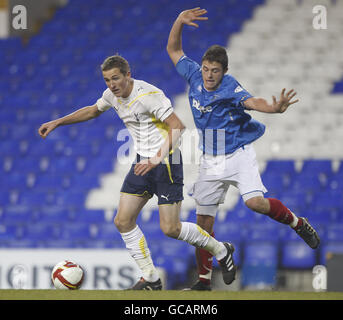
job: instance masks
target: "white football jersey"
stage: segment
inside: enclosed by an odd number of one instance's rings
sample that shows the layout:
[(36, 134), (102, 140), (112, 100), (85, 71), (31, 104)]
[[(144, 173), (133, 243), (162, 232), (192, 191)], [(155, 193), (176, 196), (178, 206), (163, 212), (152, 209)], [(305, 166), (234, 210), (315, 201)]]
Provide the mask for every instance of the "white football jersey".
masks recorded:
[(126, 98), (118, 98), (112, 93), (110, 89), (105, 90), (101, 98), (97, 100), (96, 104), (99, 111), (105, 111), (113, 107), (124, 123), (129, 131), (133, 139), (136, 152), (143, 157), (150, 157), (154, 156), (163, 144), (168, 133), (168, 126), (163, 121), (173, 113), (171, 102), (160, 89), (144, 81), (133, 79), (134, 83), (132, 93)]

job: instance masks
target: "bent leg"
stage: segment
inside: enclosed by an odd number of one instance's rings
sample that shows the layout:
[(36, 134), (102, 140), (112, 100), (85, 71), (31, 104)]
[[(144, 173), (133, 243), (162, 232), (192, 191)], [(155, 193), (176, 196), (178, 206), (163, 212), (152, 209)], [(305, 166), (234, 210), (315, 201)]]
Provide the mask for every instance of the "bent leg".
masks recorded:
[(200, 248), (207, 250), (219, 260), (223, 258), (227, 251), (223, 243), (219, 242), (208, 234), (206, 231), (196, 224), (188, 222), (180, 222), (180, 212), (181, 202), (180, 202), (169, 205), (159, 205), (160, 219), (160, 223), (162, 231), (168, 236), (180, 240), (185, 241), (194, 246)]
[(262, 196), (258, 196), (249, 199), (245, 201), (247, 207), (256, 212), (267, 215), (274, 220), (279, 222), (285, 224), (289, 225), (294, 228), (297, 227), (299, 221), (298, 217), (285, 206), (280, 200), (272, 198), (265, 198)]

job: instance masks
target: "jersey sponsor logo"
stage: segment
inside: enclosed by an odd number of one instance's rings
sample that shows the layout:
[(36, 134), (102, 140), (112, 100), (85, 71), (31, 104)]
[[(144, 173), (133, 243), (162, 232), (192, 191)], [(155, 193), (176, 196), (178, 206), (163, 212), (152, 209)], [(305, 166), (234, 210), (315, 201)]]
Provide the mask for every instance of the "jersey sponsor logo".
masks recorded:
[(212, 106), (206, 106), (208, 107), (201, 106), (199, 101), (195, 99), (193, 99), (193, 101), (192, 106), (198, 110), (203, 113), (212, 112)]
[(241, 86), (237, 86), (234, 91), (236, 93), (238, 93), (244, 90), (243, 89)]

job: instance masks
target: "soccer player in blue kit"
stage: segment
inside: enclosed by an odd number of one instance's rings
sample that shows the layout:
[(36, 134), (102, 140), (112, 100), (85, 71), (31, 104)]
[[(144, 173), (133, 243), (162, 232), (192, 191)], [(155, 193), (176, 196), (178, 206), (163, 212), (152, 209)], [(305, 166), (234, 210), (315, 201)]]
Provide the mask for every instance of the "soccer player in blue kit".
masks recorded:
[[(263, 197), (266, 190), (262, 182), (259, 172), (254, 149), (252, 143), (264, 134), (265, 126), (251, 117), (245, 110), (253, 110), (266, 113), (284, 113), (289, 106), (297, 102), (294, 98), (296, 94), (293, 89), (287, 92), (283, 89), (278, 100), (273, 96), (271, 104), (266, 99), (254, 97), (242, 87), (234, 77), (226, 73), (228, 69), (228, 57), (225, 48), (218, 45), (211, 46), (203, 55), (201, 66), (184, 54), (182, 47), (182, 31), (184, 25), (198, 27), (196, 20), (207, 20), (206, 10), (198, 7), (180, 13), (173, 25), (169, 35), (167, 51), (179, 74), (185, 78), (189, 84), (189, 100), (195, 124), (200, 135), (199, 144), (203, 154), (200, 160), (199, 176), (189, 192), (196, 202), (197, 224), (213, 236), (213, 228), (216, 214), (219, 204), (223, 203), (228, 189), (230, 185), (237, 187), (247, 207), (256, 212), (264, 214), (277, 221), (290, 226), (313, 249), (318, 247), (320, 240), (317, 233), (306, 218), (298, 217), (278, 199)], [(201, 248), (196, 248), (196, 257), (198, 268), (199, 278), (190, 290), (211, 290), (212, 256)]]

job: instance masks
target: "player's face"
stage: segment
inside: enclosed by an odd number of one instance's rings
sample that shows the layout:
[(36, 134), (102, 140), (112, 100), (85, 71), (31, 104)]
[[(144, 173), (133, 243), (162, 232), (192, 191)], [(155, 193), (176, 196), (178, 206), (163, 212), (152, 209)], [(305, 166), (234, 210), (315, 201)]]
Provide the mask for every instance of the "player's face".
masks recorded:
[(204, 86), (208, 91), (212, 91), (216, 90), (219, 86), (224, 75), (224, 72), (221, 64), (217, 62), (212, 62), (205, 60), (202, 63), (202, 76), (204, 84)]
[(119, 68), (115, 68), (105, 71), (103, 71), (103, 76), (107, 86), (113, 93), (116, 97), (120, 97), (127, 98), (130, 94), (132, 90), (132, 84), (130, 70), (125, 76), (121, 73)]

